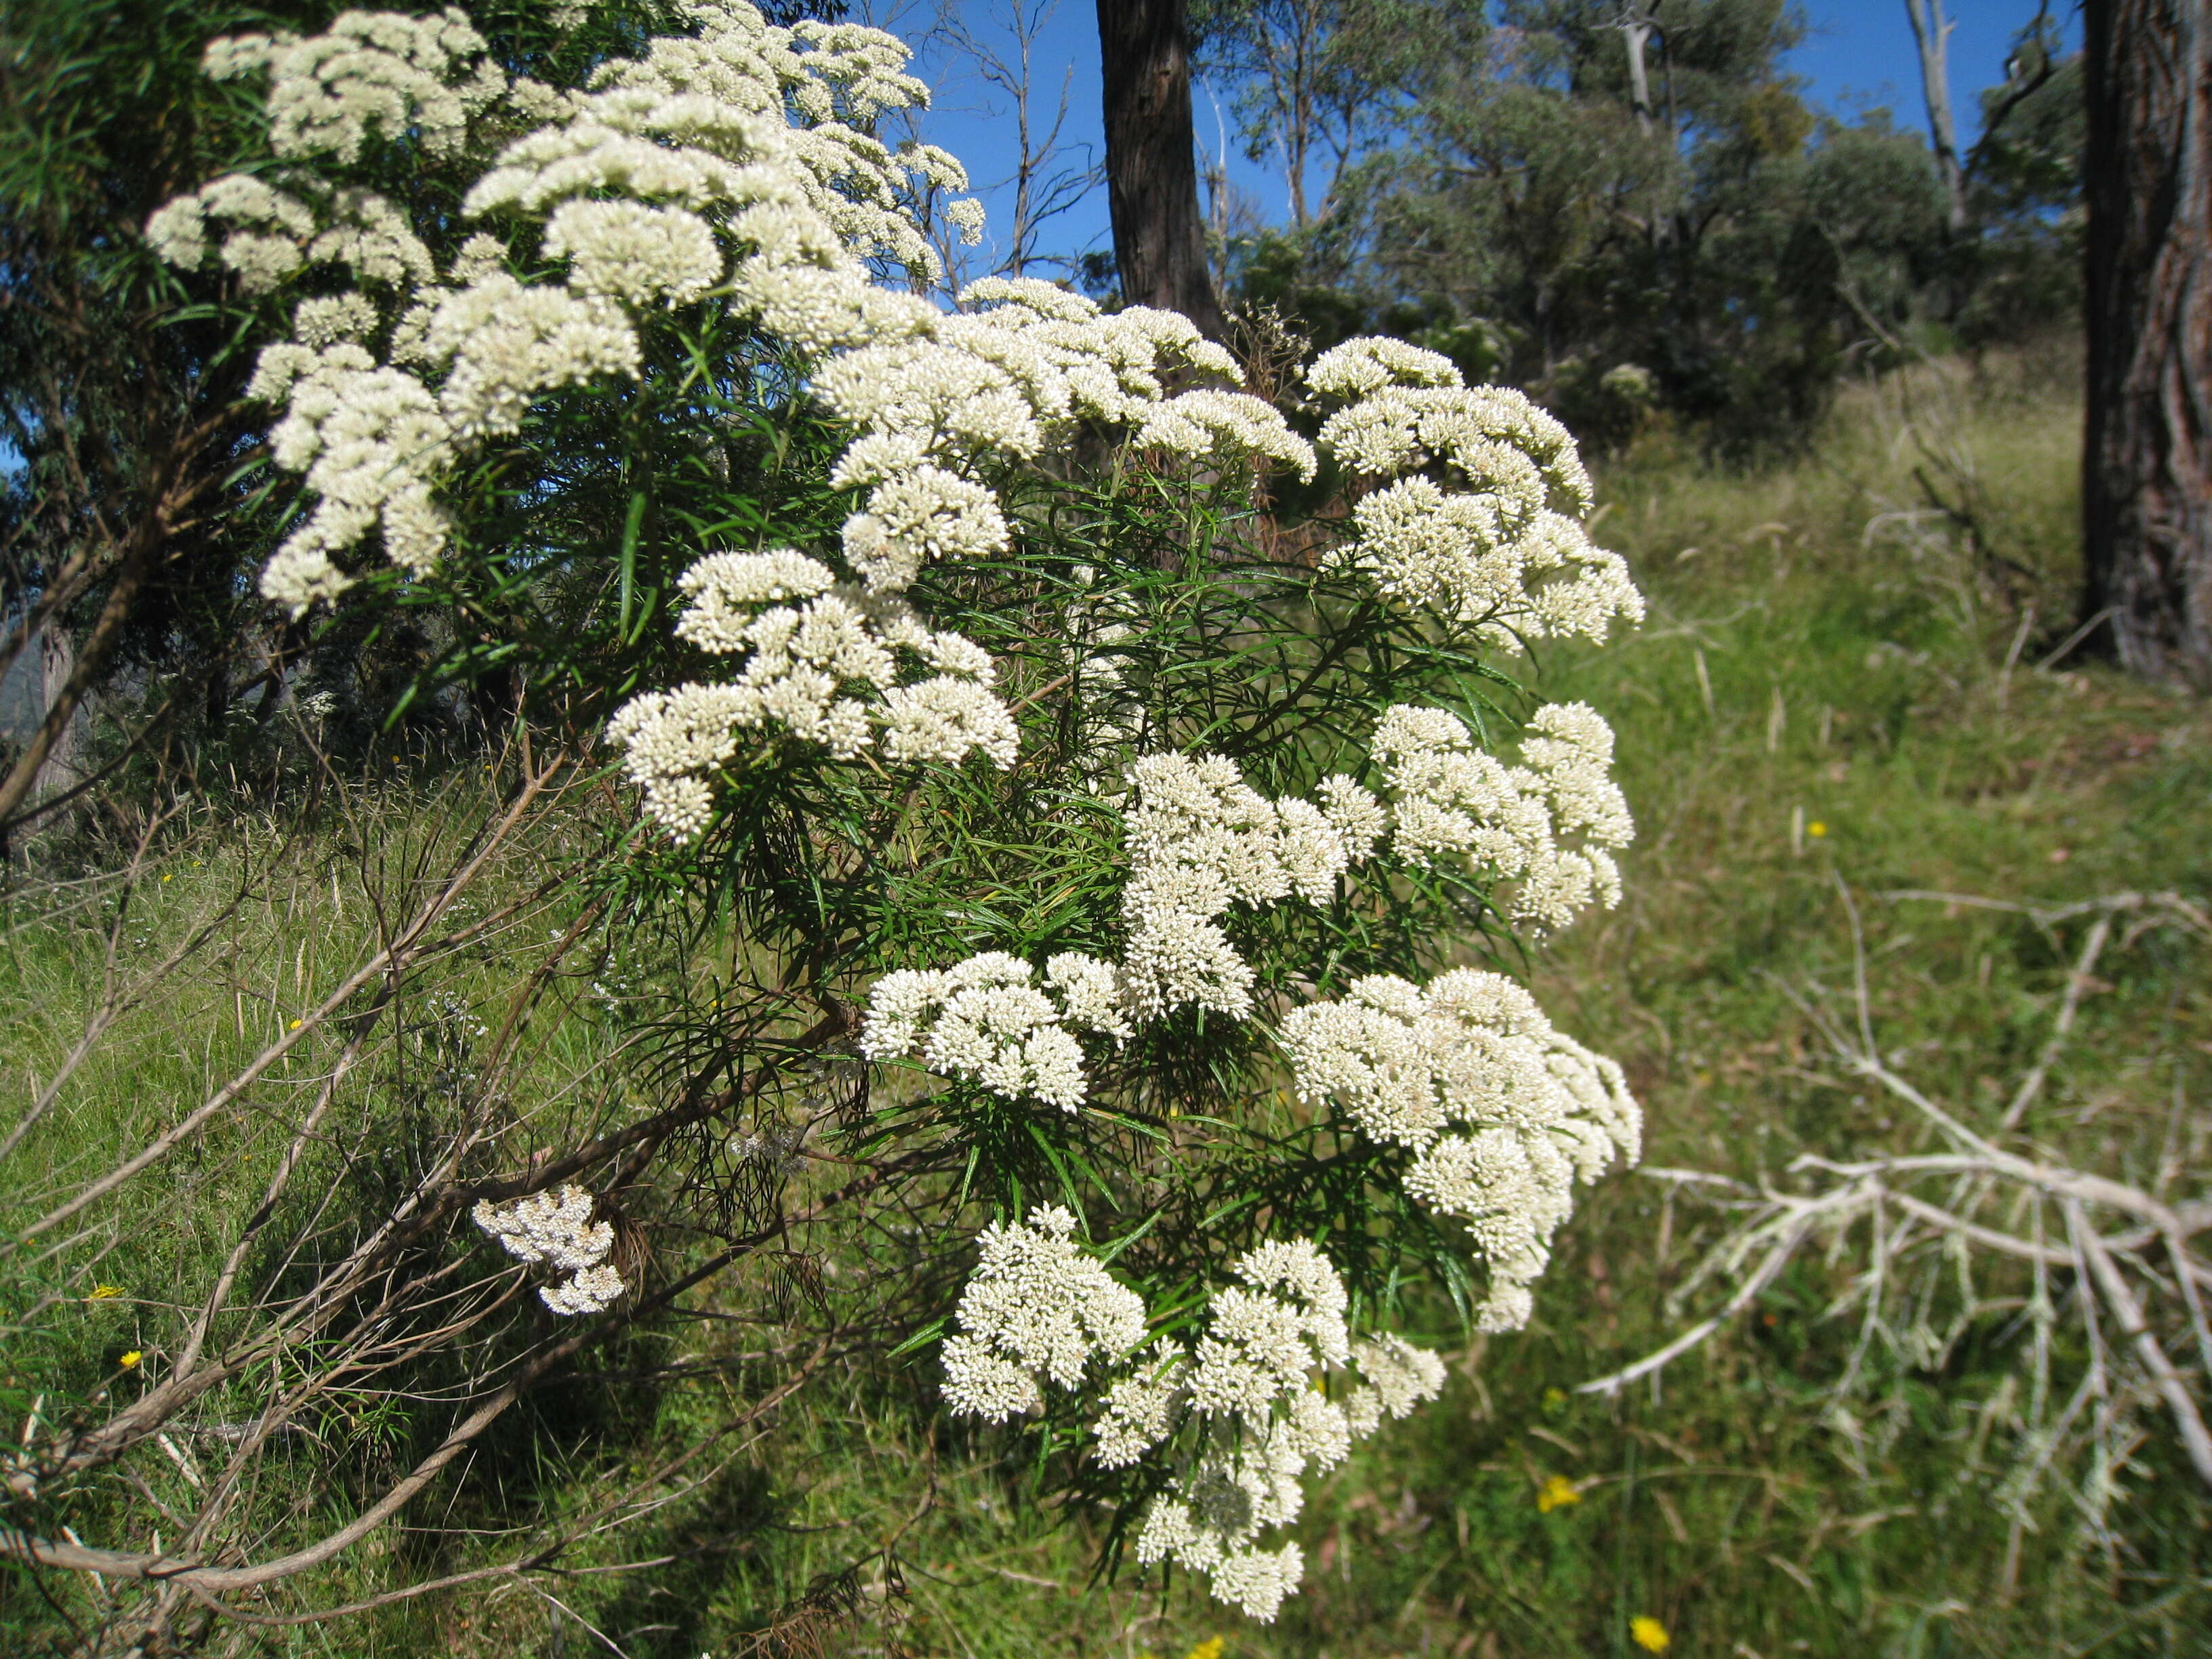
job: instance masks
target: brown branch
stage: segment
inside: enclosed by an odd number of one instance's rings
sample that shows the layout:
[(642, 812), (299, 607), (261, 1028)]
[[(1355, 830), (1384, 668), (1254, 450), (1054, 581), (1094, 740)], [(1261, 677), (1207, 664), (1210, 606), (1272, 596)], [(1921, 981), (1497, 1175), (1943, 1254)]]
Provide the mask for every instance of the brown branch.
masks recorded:
[(544, 769), (526, 779), (511, 805), (455, 872), (394, 939), (352, 974), (298, 1025), (264, 1049), (247, 1066), (163, 1134), (19, 1233), (15, 1243), (24, 1243), (59, 1224), (164, 1158), (228, 1105), (368, 983), (410, 965), (432, 925), (477, 873), (566, 760), (558, 754)]
[(784, 1236), (790, 1225), (811, 1221), (874, 1189), (915, 1161), (913, 1155), (850, 1182), (804, 1209), (736, 1241), (654, 1295), (642, 1298), (625, 1317), (587, 1327), (543, 1350), (452, 1431), (442, 1442), (378, 1500), (343, 1526), (307, 1547), (248, 1567), (221, 1565), (167, 1553), (124, 1552), (42, 1538), (17, 1528), (0, 1528), (0, 1557), (37, 1565), (169, 1583), (207, 1592), (253, 1589), (323, 1565), (398, 1513), (542, 1376), (595, 1338), (621, 1329), (659, 1309), (749, 1252)]
[(113, 574), (108, 593), (89, 631), (78, 643), (71, 672), (51, 700), (44, 720), (0, 784), (0, 836), (13, 826), (45, 763), (93, 685), (103, 672), (128, 620), (136, 598), (151, 574), (181, 513), (218, 482), (212, 475), (187, 476), (187, 469), (202, 447), (228, 417), (228, 411), (176, 436), (153, 464), (150, 494), (155, 502), (122, 544), (112, 563)]

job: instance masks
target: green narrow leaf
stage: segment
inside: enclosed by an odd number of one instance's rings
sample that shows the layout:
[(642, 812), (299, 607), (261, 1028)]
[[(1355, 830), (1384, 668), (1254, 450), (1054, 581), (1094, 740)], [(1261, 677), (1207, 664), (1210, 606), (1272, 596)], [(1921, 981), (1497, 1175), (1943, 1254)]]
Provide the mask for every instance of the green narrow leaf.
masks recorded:
[(619, 601), (618, 628), (626, 637), (630, 630), (634, 599), (635, 557), (648, 497), (643, 490), (637, 490), (631, 496), (625, 523), (619, 558)]

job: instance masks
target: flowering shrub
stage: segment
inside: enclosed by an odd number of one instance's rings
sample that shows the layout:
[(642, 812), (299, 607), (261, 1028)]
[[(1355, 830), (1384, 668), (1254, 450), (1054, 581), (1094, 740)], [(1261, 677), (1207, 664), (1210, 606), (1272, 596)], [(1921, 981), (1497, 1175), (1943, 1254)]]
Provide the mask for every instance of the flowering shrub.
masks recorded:
[[(1637, 1153), (1639, 1117), (1617, 1066), (1560, 1033), (1510, 979), (1463, 962), (1617, 900), (1630, 814), (1609, 777), (1612, 732), (1587, 706), (1531, 708), (1506, 668), (1530, 639), (1605, 636), (1642, 609), (1622, 563), (1583, 532), (1590, 490), (1567, 433), (1516, 392), (1466, 386), (1448, 359), (1389, 339), (1353, 340), (1305, 368), (1308, 404), (1282, 410), (1238, 390), (1238, 365), (1179, 315), (1100, 307), (1043, 282), (990, 278), (947, 295), (934, 235), (981, 234), (957, 161), (875, 136), (883, 118), (927, 100), (895, 38), (854, 25), (771, 26), (741, 0), (696, 0), (652, 35), (579, 32), (502, 58), (464, 16), (349, 13), (318, 38), (233, 37), (209, 48), (210, 73), (265, 81), (266, 155), (162, 209), (147, 234), (173, 264), (219, 269), (284, 335), (263, 349), (253, 392), (272, 405), (275, 463), (301, 478), (301, 514), (261, 579), (267, 597), (300, 617), (359, 587), (448, 605), (479, 645), (581, 690), (653, 826), (631, 866), (733, 931), (711, 1023), (718, 1064), (750, 1071), (747, 1146), (775, 1146), (775, 1182), (818, 1133), (938, 1222), (917, 1251), (975, 1265), (940, 1331), (947, 1406), (987, 1422), (1037, 1417), (1076, 1490), (1115, 1504), (1139, 1563), (1183, 1565), (1252, 1617), (1270, 1620), (1298, 1583), (1301, 1481), (1441, 1388), (1442, 1362), (1394, 1331), (1406, 1285), (1441, 1284), (1488, 1330), (1521, 1326), (1575, 1188)], [(585, 1187), (474, 1210), (510, 1254), (570, 1275), (541, 1296), (556, 1315), (601, 1314), (628, 1291)], [(794, 1080), (841, 1047), (880, 1068), (860, 1110), (827, 1107)], [(1340, 503), (1293, 527), (1261, 512), (1269, 478), (1327, 482)], [(579, 665), (548, 639), (607, 628), (622, 651)]]

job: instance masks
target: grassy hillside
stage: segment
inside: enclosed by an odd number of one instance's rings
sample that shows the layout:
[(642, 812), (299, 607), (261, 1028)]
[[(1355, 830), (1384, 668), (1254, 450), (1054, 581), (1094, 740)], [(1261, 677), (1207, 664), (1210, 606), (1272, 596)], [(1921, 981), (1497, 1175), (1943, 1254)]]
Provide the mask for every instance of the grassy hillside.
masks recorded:
[[(1929, 1247), (1889, 1265), (1919, 1299), (1910, 1328), (1866, 1336), (1858, 1248), (1809, 1249), (1722, 1330), (1659, 1376), (1606, 1397), (1577, 1389), (1650, 1351), (1721, 1301), (1692, 1274), (1729, 1217), (1707, 1188), (1648, 1174), (1610, 1179), (1570, 1224), (1527, 1332), (1469, 1342), (1440, 1310), (1427, 1335), (1456, 1356), (1449, 1393), (1318, 1486), (1302, 1530), (1310, 1582), (1274, 1629), (1247, 1628), (1192, 1588), (1093, 1579), (1099, 1516), (1043, 1515), (1027, 1499), (1026, 1443), (939, 1421), (931, 1358), (832, 1373), (634, 1528), (579, 1545), (556, 1580), (482, 1583), (327, 1626), (228, 1626), (229, 1651), (356, 1656), (738, 1653), (770, 1612), (817, 1607), (820, 1650), (935, 1656), (1503, 1656), (1691, 1655), (2194, 1654), (2212, 1651), (2212, 1522), (2154, 1409), (2114, 1414), (2122, 1467), (2035, 1460), (2019, 1365), (2025, 1279)], [(1794, 1157), (1925, 1147), (1921, 1121), (1838, 1065), (1823, 1019), (1857, 1030), (1851, 987), (1863, 962), (1869, 1024), (1887, 1063), (1966, 1120), (1993, 1125), (2042, 1051), (2092, 918), (2047, 911), (2125, 890), (2212, 894), (2212, 724), (2203, 708), (2090, 667), (2040, 665), (2069, 629), (2078, 411), (2062, 359), (1935, 368), (1847, 395), (1813, 456), (1755, 477), (1717, 476), (1657, 433), (1603, 471), (1600, 536), (1630, 556), (1653, 606), (1645, 629), (1604, 653), (1570, 652), (1540, 664), (1543, 696), (1592, 702), (1619, 730), (1621, 777), (1640, 822), (1623, 905), (1552, 942), (1529, 971), (1556, 1022), (1627, 1066), (1649, 1115), (1647, 1167), (1778, 1182)], [(2020, 1127), (2042, 1155), (2185, 1199), (2206, 1191), (2212, 1116), (2200, 1102), (2212, 1048), (2203, 949), (2176, 928), (2113, 929)], [(732, 1291), (728, 1316), (653, 1338), (689, 1376), (641, 1387), (621, 1357), (541, 1398), (533, 1422), (486, 1456), (509, 1459), (499, 1501), (422, 1526), (469, 1525), (494, 1549), (505, 1504), (581, 1514), (690, 1427), (726, 1420), (757, 1398), (777, 1346)], [(338, 879), (313, 860), (237, 927), (250, 953), (219, 1003), (167, 1007), (93, 1092), (129, 1107), (134, 1062), (200, 1072), (284, 1015), (348, 926)], [(96, 996), (100, 956), (20, 912), (0, 981), (15, 1067), (49, 1068), (56, 1012)], [(131, 1346), (138, 1287), (203, 1273), (219, 1250), (175, 1215), (145, 1235), (118, 1237), (96, 1275), (132, 1293), (87, 1305), (76, 1350), (35, 1362), (111, 1370)], [(617, 987), (592, 983), (537, 1061), (579, 1098), (599, 1088), (623, 1051)], [(360, 1549), (313, 1587), (323, 1605), (468, 1562), (477, 1543), (401, 1532)], [(0, 1620), (28, 1643), (46, 1616), (18, 1580)], [(174, 930), (218, 857), (170, 872)], [(449, 967), (458, 995), (501, 972), (490, 947)], [(314, 1459), (300, 1460), (298, 1505), (328, 1501)], [(226, 1176), (219, 1160), (179, 1178), (179, 1201)], [(372, 1449), (380, 1418), (367, 1398), (350, 1431)], [(9, 1359), (0, 1386), (27, 1393), (31, 1361)], [(214, 1013), (210, 1054), (184, 1049)]]

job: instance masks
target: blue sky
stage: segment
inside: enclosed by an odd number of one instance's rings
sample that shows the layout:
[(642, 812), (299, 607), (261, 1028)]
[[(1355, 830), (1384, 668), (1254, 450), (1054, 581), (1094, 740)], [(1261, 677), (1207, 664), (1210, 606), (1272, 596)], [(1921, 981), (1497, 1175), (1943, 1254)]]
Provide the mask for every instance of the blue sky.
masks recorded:
[[(1811, 102), (1849, 118), (1874, 106), (1890, 107), (1899, 125), (1925, 129), (1914, 44), (1904, 0), (1809, 0), (1804, 8), (1812, 32), (1788, 59), (1788, 68), (1806, 81)], [(963, 158), (980, 185), (990, 185), (1009, 169), (1004, 102), (992, 104), (987, 88), (959, 70), (957, 59), (931, 52), (918, 67), (939, 92), (924, 134)], [(1059, 0), (1037, 43), (1035, 78), (1053, 103), (1064, 81), (1070, 98), (1066, 138), (1097, 148), (1099, 143), (1098, 46), (1092, 0)], [(2034, 15), (2033, 0), (1952, 0), (1951, 83), (1962, 143), (1971, 143), (1978, 118), (1978, 91), (2002, 79), (2002, 63), (2014, 36)], [(1200, 143), (1210, 151), (1227, 148), (1231, 180), (1272, 221), (1287, 216), (1280, 177), (1243, 158), (1226, 107), (1217, 108), (1202, 86), (1194, 101)], [(1043, 245), (1054, 252), (1106, 245), (1109, 238), (1103, 189), (1060, 219)], [(914, 41), (925, 36), (934, 9), (925, 0), (880, 0), (854, 8)], [(986, 34), (1005, 14), (1010, 0), (958, 0), (960, 15), (973, 32)], [(1007, 217), (998, 191), (983, 190), (995, 228)], [(2066, 0), (2052, 7), (2066, 22), (2069, 40), (2078, 39), (2079, 27)]]

